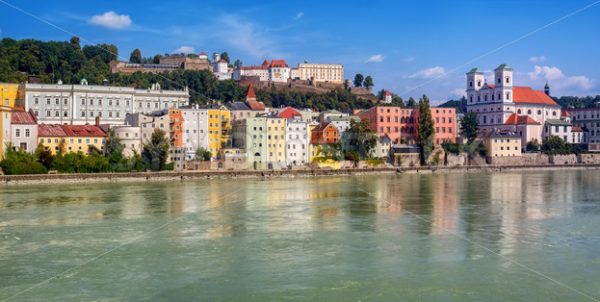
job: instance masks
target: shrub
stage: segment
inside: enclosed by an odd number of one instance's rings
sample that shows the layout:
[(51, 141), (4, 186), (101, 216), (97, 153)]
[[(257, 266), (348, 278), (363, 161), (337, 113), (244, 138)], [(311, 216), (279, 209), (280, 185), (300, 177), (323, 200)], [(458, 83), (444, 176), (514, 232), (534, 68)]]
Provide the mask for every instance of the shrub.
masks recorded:
[(47, 169), (40, 163), (35, 155), (21, 150), (17, 151), (13, 151), (12, 147), (8, 147), (6, 152), (4, 160), (0, 161), (0, 166), (3, 170), (6, 175), (31, 174), (47, 174)]

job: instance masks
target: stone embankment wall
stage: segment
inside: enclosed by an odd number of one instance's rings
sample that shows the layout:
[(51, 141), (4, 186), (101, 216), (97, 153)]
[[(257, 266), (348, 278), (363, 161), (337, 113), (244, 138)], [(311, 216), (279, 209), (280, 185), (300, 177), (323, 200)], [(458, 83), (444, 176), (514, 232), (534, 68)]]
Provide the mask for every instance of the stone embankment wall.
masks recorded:
[(600, 153), (594, 153), (592, 154), (580, 154), (578, 158), (579, 162), (582, 164), (592, 165), (596, 165), (600, 164)]
[(577, 155), (573, 154), (569, 154), (567, 155), (553, 155), (549, 156), (549, 162), (550, 164), (559, 165), (573, 165), (578, 163), (578, 160)]
[(526, 153), (521, 156), (499, 157), (488, 157), (488, 163), (495, 166), (514, 166), (537, 165), (549, 165), (549, 156), (544, 154), (536, 153)]

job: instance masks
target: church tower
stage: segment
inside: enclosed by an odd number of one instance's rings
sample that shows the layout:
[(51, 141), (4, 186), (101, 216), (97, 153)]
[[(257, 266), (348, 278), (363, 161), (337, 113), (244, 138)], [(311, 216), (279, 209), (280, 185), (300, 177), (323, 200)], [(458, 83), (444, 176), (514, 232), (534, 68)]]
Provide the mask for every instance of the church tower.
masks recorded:
[(544, 87), (544, 91), (547, 96), (550, 96), (550, 88), (548, 83), (546, 82), (545, 86)]
[(512, 91), (513, 83), (513, 70), (507, 64), (503, 64), (494, 69), (495, 77), (494, 83), (497, 87), (494, 89), (495, 95), (499, 101), (504, 102), (512, 102), (513, 95)]
[(474, 68), (466, 74), (467, 78), (467, 87), (466, 91), (467, 95), (467, 100), (468, 104), (475, 102), (478, 99), (479, 91), (483, 86), (485, 82), (484, 73), (477, 68)]

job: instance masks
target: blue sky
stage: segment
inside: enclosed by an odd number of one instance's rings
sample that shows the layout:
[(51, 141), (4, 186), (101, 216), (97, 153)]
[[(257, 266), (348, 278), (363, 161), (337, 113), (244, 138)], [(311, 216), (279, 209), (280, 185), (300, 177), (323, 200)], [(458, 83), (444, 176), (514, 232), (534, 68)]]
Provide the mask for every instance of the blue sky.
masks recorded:
[(178, 49), (211, 52), (227, 50), (233, 59), (239, 58), (246, 65), (259, 64), (263, 59), (284, 58), (293, 66), (302, 61), (340, 63), (344, 65), (346, 78), (352, 78), (356, 72), (373, 76), (377, 89), (388, 89), (405, 97), (426, 94), (436, 102), (459, 97), (464, 89), (464, 73), (474, 66), (489, 71), (504, 62), (515, 68), (515, 83), (541, 89), (547, 80), (550, 84), (554, 95), (600, 95), (600, 33), (600, 3), (553, 24), (492, 53), (502, 45), (511, 42), (596, 1), (537, 1), (527, 0), (483, 1), (479, 0), (455, 1), (241, 1), (200, 2), (187, 0), (169, 1), (60, 1), (0, 0), (0, 35), (4, 37), (49, 40), (68, 40), (70, 35), (18, 11), (1, 2), (7, 2), (79, 36), (85, 41), (117, 44), (121, 58), (127, 59), (134, 48), (139, 47), (144, 56), (173, 52)]

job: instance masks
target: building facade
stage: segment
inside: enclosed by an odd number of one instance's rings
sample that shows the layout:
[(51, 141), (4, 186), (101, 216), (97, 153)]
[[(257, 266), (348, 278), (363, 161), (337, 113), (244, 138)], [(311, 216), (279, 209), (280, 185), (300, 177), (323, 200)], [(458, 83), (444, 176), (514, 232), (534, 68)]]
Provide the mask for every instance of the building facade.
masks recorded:
[(339, 64), (318, 64), (306, 62), (298, 64), (297, 72), (300, 80), (310, 80), (316, 82), (328, 82), (338, 84), (343, 84), (344, 78), (344, 70), (343, 65)]
[[(547, 119), (556, 119), (560, 118), (561, 107), (555, 102), (543, 91), (534, 90), (529, 87), (513, 86), (513, 70), (504, 63), (494, 70), (494, 83), (490, 84), (486, 83), (485, 76), (483, 72), (475, 68), (466, 74), (467, 84), (467, 111), (476, 113), (478, 118), (479, 128), (485, 132), (507, 129), (511, 126), (507, 124), (508, 119), (514, 114), (528, 117), (539, 123), (540, 127), (545, 124)], [(523, 145), (527, 143), (527, 137), (523, 136)], [(543, 140), (541, 136), (534, 138), (539, 141)], [(542, 133), (541, 128), (539, 133)]]
[(489, 157), (521, 156), (522, 151), (521, 136), (517, 133), (511, 132), (501, 133), (492, 133), (485, 138), (484, 143), (486, 147), (486, 152)]
[(138, 112), (149, 113), (169, 108), (177, 108), (189, 104), (189, 93), (185, 91), (174, 91), (162, 90), (159, 84), (153, 84), (150, 89), (136, 89), (129, 87), (87, 85), (85, 78), (80, 85), (48, 84), (24, 84), (24, 104), (25, 110), (32, 109), (40, 123), (76, 124), (81, 125), (94, 123), (96, 117), (100, 117), (105, 124), (122, 124), (127, 115)]
[(286, 162), (288, 166), (295, 166), (309, 164), (310, 131), (308, 123), (298, 118), (287, 119), (287, 127), (285, 135), (286, 153)]
[(123, 155), (125, 157), (131, 157), (135, 154), (141, 155), (143, 146), (142, 145), (142, 134), (141, 127), (137, 126), (121, 125), (117, 125), (115, 126), (111, 126), (110, 129), (120, 141), (120, 143), (124, 146)]
[[(362, 120), (368, 120), (371, 128), (379, 137), (387, 135), (391, 139), (392, 144), (409, 143), (415, 143), (417, 138), (418, 129), (419, 111), (413, 108), (404, 108), (393, 106), (377, 106), (357, 113)], [(456, 142), (457, 135), (456, 108), (439, 108), (435, 107), (430, 109), (434, 125), (434, 144), (440, 144), (446, 141)]]
[(4, 159), (4, 153), (6, 146), (10, 143), (11, 135), (11, 117), (12, 111), (21, 95), (18, 84), (4, 83), (0, 83), (0, 152), (0, 159)]
[(17, 107), (12, 110), (11, 121), (10, 140), (13, 150), (21, 150), (32, 153), (35, 151), (38, 143), (38, 128), (37, 121), (32, 111), (26, 112), (21, 107)]
[(196, 150), (200, 148), (208, 150), (209, 146), (208, 141), (208, 109), (195, 106), (195, 107), (181, 109), (183, 116), (183, 138), (186, 157), (186, 160), (192, 160), (195, 158)]
[(103, 150), (105, 141), (107, 134), (97, 125), (70, 125), (48, 124), (38, 124), (38, 144), (43, 144), (44, 148), (51, 151), (53, 155), (57, 154), (60, 150), (61, 146), (64, 147), (63, 151), (67, 153), (70, 152), (82, 152), (86, 154), (90, 152), (91, 148), (99, 151)]

